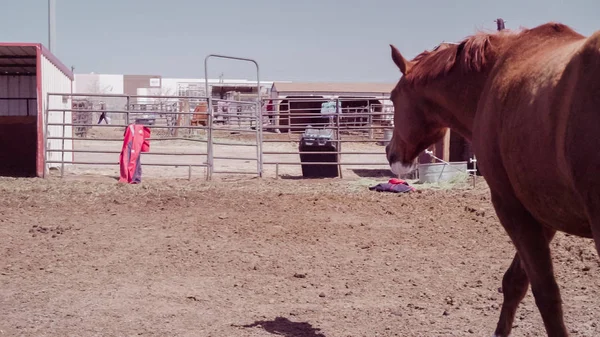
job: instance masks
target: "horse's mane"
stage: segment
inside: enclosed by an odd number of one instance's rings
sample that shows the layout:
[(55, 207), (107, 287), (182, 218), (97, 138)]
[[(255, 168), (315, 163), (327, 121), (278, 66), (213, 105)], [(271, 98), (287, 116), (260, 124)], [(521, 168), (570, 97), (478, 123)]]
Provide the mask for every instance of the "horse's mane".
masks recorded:
[(486, 64), (488, 56), (487, 51), (490, 44), (490, 37), (492, 34), (480, 32), (476, 34), (468, 37), (456, 44), (445, 44), (446, 48), (439, 48), (440, 46), (431, 51), (426, 50), (415, 57), (412, 61), (414, 64), (410, 71), (406, 76), (406, 80), (413, 83), (421, 83), (436, 79), (446, 74), (458, 64), (459, 64), (464, 71), (480, 71)]
[(557, 23), (549, 23), (530, 29), (509, 30), (507, 29), (496, 32), (487, 32), (479, 31), (475, 34), (468, 37), (457, 43), (443, 43), (439, 45), (431, 51), (425, 51), (416, 56), (412, 61), (413, 65), (409, 73), (405, 76), (407, 81), (411, 83), (424, 83), (438, 78), (447, 74), (456, 66), (459, 66), (463, 72), (479, 72), (484, 68), (489, 60), (493, 57), (492, 40), (497, 41), (513, 37), (517, 37), (527, 33), (539, 34), (538, 37), (547, 37), (550, 35), (563, 34), (571, 36), (580, 36), (569, 27), (565, 25)]

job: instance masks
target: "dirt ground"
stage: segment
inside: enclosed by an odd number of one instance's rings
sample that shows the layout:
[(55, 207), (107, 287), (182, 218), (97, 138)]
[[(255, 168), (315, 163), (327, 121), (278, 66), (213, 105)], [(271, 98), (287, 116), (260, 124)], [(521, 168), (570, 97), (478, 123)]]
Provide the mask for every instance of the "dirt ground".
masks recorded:
[[(458, 185), (443, 189), (416, 185), (419, 192), (401, 195), (368, 191), (367, 187), (379, 181), (367, 179), (330, 179), (320, 180), (232, 178), (218, 181), (145, 179), (141, 185), (121, 185), (109, 177), (68, 179), (0, 179), (0, 336), (277, 336), (300, 337), (395, 336), (490, 336), (494, 329), (502, 300), (501, 279), (515, 252), (492, 211), (485, 183), (479, 182), (475, 188)], [(557, 277), (562, 290), (567, 324), (573, 336), (599, 336), (600, 330), (597, 310), (600, 306), (600, 264), (591, 241), (559, 234), (552, 244)], [(545, 336), (542, 323), (529, 291), (517, 314), (513, 336)]]

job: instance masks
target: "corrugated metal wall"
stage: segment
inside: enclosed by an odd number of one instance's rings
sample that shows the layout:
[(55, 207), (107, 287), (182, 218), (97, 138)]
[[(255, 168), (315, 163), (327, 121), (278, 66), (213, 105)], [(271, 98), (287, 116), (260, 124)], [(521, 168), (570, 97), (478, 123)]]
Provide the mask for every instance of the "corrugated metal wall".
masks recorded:
[(29, 75), (0, 75), (0, 116), (37, 116), (37, 108), (36, 77)]
[[(46, 108), (53, 109), (71, 109), (71, 99), (69, 98), (63, 101), (63, 97), (59, 95), (55, 95), (48, 98), (47, 93), (63, 93), (67, 95), (71, 93), (71, 81), (69, 77), (62, 72), (42, 54), (41, 56), (42, 92), (42, 110), (45, 116)], [(64, 134), (62, 126), (49, 126), (47, 137), (73, 137), (72, 125), (64, 127)], [(49, 112), (47, 122), (52, 123), (63, 123), (63, 117), (66, 123), (72, 123), (72, 113), (69, 111), (63, 112), (58, 112)], [(49, 139), (46, 143), (46, 149), (63, 149), (63, 140), (55, 140)], [(53, 161), (63, 159), (61, 152), (48, 152), (47, 159)], [(64, 140), (64, 149), (69, 150), (73, 149), (73, 140)], [(73, 152), (64, 152), (64, 162), (73, 161)], [(49, 164), (48, 167), (53, 166), (57, 166), (57, 164)]]

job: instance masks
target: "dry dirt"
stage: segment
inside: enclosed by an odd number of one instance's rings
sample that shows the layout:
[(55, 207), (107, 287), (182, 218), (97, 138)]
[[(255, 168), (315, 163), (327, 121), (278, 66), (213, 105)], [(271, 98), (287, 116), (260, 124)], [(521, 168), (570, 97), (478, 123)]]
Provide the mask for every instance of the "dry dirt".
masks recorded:
[[(491, 336), (503, 297), (498, 287), (515, 251), (495, 218), (484, 183), (479, 183), (475, 189), (458, 186), (447, 190), (418, 187), (420, 192), (401, 195), (368, 191), (371, 180), (316, 180), (232, 179), (213, 182), (145, 179), (141, 185), (120, 185), (110, 178), (1, 179), (0, 191), (0, 336), (286, 336), (290, 337), (407, 336)], [(600, 306), (599, 261), (591, 241), (559, 234), (553, 244), (554, 259), (565, 308), (566, 321), (573, 336), (599, 336), (600, 330), (597, 310)], [(517, 313), (513, 336), (544, 336), (543, 327), (530, 291)]]

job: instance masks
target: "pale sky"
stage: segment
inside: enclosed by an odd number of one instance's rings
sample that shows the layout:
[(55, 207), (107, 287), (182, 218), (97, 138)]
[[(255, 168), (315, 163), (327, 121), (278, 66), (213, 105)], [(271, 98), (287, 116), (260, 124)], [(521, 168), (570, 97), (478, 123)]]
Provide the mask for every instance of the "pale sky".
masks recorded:
[[(75, 66), (75, 73), (152, 74), (167, 77), (204, 78), (204, 57), (209, 54), (222, 54), (252, 58), (260, 62), (261, 80), (394, 82), (400, 75), (390, 59), (389, 44), (393, 43), (409, 58), (444, 41), (457, 41), (481, 29), (495, 30), (494, 18), (502, 17), (506, 22), (506, 28), (531, 27), (550, 21), (564, 22), (586, 36), (600, 29), (600, 0), (565, 1), (561, 0), (473, 0), (453, 1), (449, 0), (407, 1), (400, 0), (344, 1), (320, 0), (275, 1), (269, 0), (56, 0), (56, 55), (68, 66)], [(1, 41), (9, 42), (38, 42), (48, 45), (47, 0), (1, 0), (3, 16), (0, 22)], [(253, 65), (233, 61), (211, 60), (209, 64), (209, 77), (215, 77), (256, 79)]]

